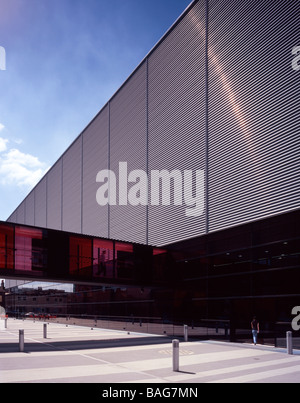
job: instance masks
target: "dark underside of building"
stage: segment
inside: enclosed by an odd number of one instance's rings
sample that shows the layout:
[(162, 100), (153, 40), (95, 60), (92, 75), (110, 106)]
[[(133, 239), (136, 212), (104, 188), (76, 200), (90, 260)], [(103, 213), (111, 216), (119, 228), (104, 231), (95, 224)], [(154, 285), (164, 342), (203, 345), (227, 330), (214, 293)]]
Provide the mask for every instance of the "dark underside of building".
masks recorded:
[(300, 281), (300, 241), (299, 236), (300, 210), (291, 212), (195, 238), (159, 248), (82, 236), (58, 231), (41, 229), (5, 223), (1, 223), (1, 274), (8, 277), (71, 282), (75, 283), (75, 293), (60, 295), (56, 292), (50, 297), (22, 293), (6, 295), (7, 312), (13, 314), (23, 314), (32, 310), (40, 314), (50, 313), (62, 317), (107, 319), (113, 322), (134, 322), (142, 324), (157, 324), (160, 333), (166, 325), (187, 325), (202, 331), (193, 333), (199, 337), (215, 337), (233, 340), (249, 338), (249, 324), (254, 314), (259, 318), (264, 339), (272, 343), (287, 330), (291, 330), (292, 310), (300, 301), (299, 285)]

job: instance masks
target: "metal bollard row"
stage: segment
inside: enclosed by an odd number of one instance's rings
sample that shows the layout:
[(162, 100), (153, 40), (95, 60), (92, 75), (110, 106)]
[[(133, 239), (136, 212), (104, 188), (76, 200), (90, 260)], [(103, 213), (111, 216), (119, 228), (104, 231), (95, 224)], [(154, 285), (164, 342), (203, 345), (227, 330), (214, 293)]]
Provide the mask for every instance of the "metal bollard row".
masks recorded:
[[(25, 344), (24, 331), (25, 330), (21, 329), (19, 331), (19, 350), (20, 352), (24, 352)], [(47, 337), (47, 324), (44, 324), (43, 327), (43, 338), (46, 339)]]

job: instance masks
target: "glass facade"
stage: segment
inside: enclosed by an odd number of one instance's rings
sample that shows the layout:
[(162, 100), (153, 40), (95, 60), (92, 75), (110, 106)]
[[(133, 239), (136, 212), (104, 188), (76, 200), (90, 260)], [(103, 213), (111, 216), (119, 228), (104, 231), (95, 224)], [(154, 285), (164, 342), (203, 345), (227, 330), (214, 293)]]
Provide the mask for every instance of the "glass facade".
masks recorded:
[(300, 211), (298, 210), (287, 214), (276, 216), (249, 224), (210, 234), (203, 237), (172, 245), (174, 252), (178, 254), (176, 268), (183, 284), (184, 294), (181, 300), (181, 312), (177, 312), (183, 319), (197, 322), (200, 318), (215, 319), (219, 321), (226, 320), (230, 321), (230, 335), (232, 339), (244, 337), (249, 334), (249, 320), (254, 313), (260, 318), (265, 337), (275, 332), (280, 323), (285, 323), (290, 327), (293, 307), (299, 306), (300, 300), (299, 286), (300, 278), (300, 236), (299, 232), (300, 216)]
[(161, 282), (164, 276), (162, 268), (163, 257), (167, 254), (167, 250), (138, 244), (115, 241), (48, 229), (43, 229), (2, 222), (0, 226), (0, 270), (2, 276), (18, 277), (26, 279), (36, 277), (41, 280), (65, 281), (69, 282), (98, 283), (137, 284), (150, 285), (154, 282)]
[[(4, 277), (75, 282), (74, 294), (64, 295), (61, 304), (52, 305), (47, 302), (36, 307), (44, 312), (83, 318), (94, 318), (127, 322), (155, 323), (163, 326), (186, 323), (199, 330), (197, 335), (203, 337), (220, 337), (233, 340), (249, 337), (249, 321), (254, 314), (259, 317), (264, 342), (273, 341), (279, 329), (291, 330), (292, 309), (300, 304), (299, 284), (300, 280), (300, 210), (281, 215), (159, 248), (130, 243), (76, 235), (58, 231), (1, 223), (0, 230), (1, 265), (0, 276)], [(25, 313), (26, 307), (20, 307), (19, 312)]]
[(14, 267), (14, 230), (12, 226), (8, 226), (5, 224), (0, 224), (0, 267), (5, 269), (6, 270), (12, 270)]

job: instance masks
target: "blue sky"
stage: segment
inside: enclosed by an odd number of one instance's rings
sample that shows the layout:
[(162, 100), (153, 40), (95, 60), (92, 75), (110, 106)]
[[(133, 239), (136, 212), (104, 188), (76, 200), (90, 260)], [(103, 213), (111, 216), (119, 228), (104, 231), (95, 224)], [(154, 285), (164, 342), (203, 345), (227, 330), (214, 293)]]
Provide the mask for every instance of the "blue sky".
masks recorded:
[(6, 220), (9, 216), (39, 180), (94, 117), (189, 4), (192, 0), (0, 0), (0, 46), (4, 48), (6, 53), (6, 70), (0, 70), (0, 220)]

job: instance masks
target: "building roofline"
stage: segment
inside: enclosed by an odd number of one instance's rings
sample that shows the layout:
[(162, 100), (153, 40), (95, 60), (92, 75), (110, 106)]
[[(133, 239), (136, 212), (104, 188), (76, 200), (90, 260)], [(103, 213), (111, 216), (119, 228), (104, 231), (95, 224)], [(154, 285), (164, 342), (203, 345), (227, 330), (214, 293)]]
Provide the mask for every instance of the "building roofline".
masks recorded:
[(147, 54), (133, 71), (123, 83), (110, 98), (103, 106), (100, 110), (84, 129), (80, 133), (72, 142), (68, 147), (47, 171), (44, 175), (32, 189), (23, 200), (15, 209), (10, 215), (7, 219), (7, 221), (12, 217), (19, 207), (26, 199), (37, 187), (48, 174), (54, 167), (63, 157), (74, 144), (77, 141), (99, 116), (126, 84), (142, 65), (158, 47), (164, 40), (173, 30), (178, 24), (185, 16), (194, 6), (200, 0), (192, 0), (190, 4), (186, 8), (176, 20), (166, 32), (158, 41)]

